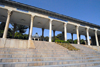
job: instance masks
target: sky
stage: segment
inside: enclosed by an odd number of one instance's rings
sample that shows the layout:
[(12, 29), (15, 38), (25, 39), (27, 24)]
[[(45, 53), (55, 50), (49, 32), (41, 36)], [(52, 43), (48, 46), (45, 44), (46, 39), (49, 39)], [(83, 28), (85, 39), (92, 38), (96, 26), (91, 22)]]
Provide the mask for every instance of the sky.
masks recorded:
[[(61, 14), (72, 17), (78, 19), (92, 23), (98, 25), (100, 25), (100, 0), (14, 0), (14, 1), (26, 4), (40, 8), (51, 11)], [(42, 30), (39, 28), (33, 28), (33, 35), (37, 32), (39, 35), (40, 37), (42, 34)], [(49, 30), (46, 30), (45, 28), (44, 34), (45, 36), (49, 36)], [(68, 40), (69, 39), (71, 39), (71, 35), (69, 32), (67, 35)], [(57, 31), (56, 30), (56, 35), (60, 33), (62, 33)], [(85, 37), (83, 36), (81, 36), (81, 39), (85, 39)], [(74, 34), (74, 39), (76, 39), (76, 34)], [(29, 30), (28, 32), (28, 29), (26, 33), (28, 34)]]

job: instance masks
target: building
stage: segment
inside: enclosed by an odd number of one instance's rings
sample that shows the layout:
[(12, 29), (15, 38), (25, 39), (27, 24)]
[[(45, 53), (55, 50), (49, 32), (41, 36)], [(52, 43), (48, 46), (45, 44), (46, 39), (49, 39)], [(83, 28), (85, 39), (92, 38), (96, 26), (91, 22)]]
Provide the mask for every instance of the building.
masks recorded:
[[(3, 36), (0, 40), (0, 46), (1, 48), (5, 47), (16, 47), (11, 45), (13, 44), (13, 43), (17, 41), (19, 42), (19, 46), (20, 45), (25, 44), (24, 46), (28, 44), (28, 48), (35, 47), (31, 44), (33, 44), (32, 39), (32, 32), (34, 32), (33, 29), (33, 27), (37, 27), (42, 29), (42, 37), (44, 37), (44, 29), (49, 29), (49, 42), (53, 41), (52, 40), (52, 31), (53, 29), (53, 34), (55, 38), (55, 31), (60, 31), (64, 33), (64, 40), (67, 41), (67, 33), (71, 33), (72, 37), (72, 41), (73, 39), (73, 34), (77, 34), (77, 43), (80, 44), (80, 35), (85, 35), (87, 43), (90, 47), (91, 43), (90, 45), (89, 35), (90, 36), (92, 41), (92, 45), (94, 45), (99, 46), (100, 38), (100, 26), (98, 25), (93, 24), (85, 21), (80, 20), (67, 16), (56, 13), (42, 9), (35, 7), (31, 6), (16, 2), (12, 1), (0, 0), (0, 4), (3, 6), (0, 6), (0, 22), (6, 22), (5, 28), (4, 31)], [(7, 39), (7, 30), (8, 32), (9, 23), (14, 23), (22, 25), (25, 25), (30, 27), (29, 34), (29, 40), (26, 41), (22, 40), (21, 41), (12, 39)], [(8, 43), (11, 44), (8, 46), (7, 42)], [(53, 19), (56, 18), (58, 19)], [(27, 48), (26, 46), (25, 48)], [(51, 17), (53, 18), (50, 18)], [(60, 19), (62, 20), (59, 20)]]
[(37, 33), (33, 35), (32, 38), (34, 40), (38, 40), (39, 42), (40, 38), (38, 34), (39, 33)]

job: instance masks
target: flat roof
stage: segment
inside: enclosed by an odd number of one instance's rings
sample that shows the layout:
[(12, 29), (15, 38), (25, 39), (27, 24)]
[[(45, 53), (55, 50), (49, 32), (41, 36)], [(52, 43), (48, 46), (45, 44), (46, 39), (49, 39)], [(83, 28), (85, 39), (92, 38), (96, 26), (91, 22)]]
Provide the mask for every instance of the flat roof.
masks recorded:
[(24, 4), (18, 2), (12, 1), (0, 0), (0, 4), (1, 4), (13, 7), (18, 8), (23, 10), (30, 11), (42, 14), (52, 17), (56, 18), (67, 21), (72, 21), (76, 23), (78, 23), (82, 25), (90, 26), (91, 27), (100, 29), (100, 26), (95, 24), (94, 24), (84, 21), (74, 18), (60, 14), (50, 11), (43, 9), (32, 6)]

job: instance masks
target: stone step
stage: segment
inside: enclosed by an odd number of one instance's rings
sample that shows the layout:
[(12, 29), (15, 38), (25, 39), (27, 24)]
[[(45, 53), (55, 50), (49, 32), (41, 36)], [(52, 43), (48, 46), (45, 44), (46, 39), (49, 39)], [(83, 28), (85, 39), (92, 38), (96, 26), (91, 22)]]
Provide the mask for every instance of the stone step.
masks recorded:
[(7, 59), (7, 60), (12, 59), (16, 59), (14, 60), (19, 59), (26, 59), (24, 58), (29, 59), (31, 58), (32, 59), (40, 59), (44, 60), (42, 59), (47, 60), (56, 60), (56, 59), (60, 60), (61, 59), (70, 60), (74, 59), (72, 60), (80, 59), (84, 59), (82, 60), (87, 59), (100, 59), (100, 57), (90, 56), (86, 57), (19, 57), (15, 58), (9, 57), (11, 58), (0, 58), (1, 61), (4, 59), (4, 60)]
[(56, 53), (60, 54), (58, 53), (63, 54), (95, 54), (100, 55), (100, 54), (94, 53), (84, 53), (80, 52), (82, 53), (78, 52), (74, 52), (76, 53), (72, 52), (74, 53), (70, 52), (61, 51), (59, 52), (54, 51), (56, 52), (52, 51), (35, 51), (29, 52), (25, 51), (27, 52), (23, 51), (16, 52), (14, 51), (4, 51), (0, 52), (0, 54), (9, 53), (54, 53), (58, 54)]
[(91, 67), (100, 67), (100, 65), (95, 65), (97, 66), (88, 66)]
[(86, 67), (100, 65), (100, 52), (97, 52), (93, 50), (82, 45), (74, 45), (75, 47), (81, 49), (78, 51), (70, 51), (67, 49), (55, 43), (49, 42), (38, 41), (34, 41), (34, 43), (36, 47), (36, 49), (17, 49), (13, 48), (13, 49), (6, 48), (4, 49), (0, 48), (0, 67), (31, 67), (29, 66), (34, 67), (54, 67), (52, 66), (57, 67)]
[(32, 53), (30, 54), (42, 53), (51, 54), (49, 53), (53, 54), (51, 53), (60, 54), (77, 54), (75, 55), (85, 54), (90, 55), (88, 54), (93, 55), (100, 55), (100, 54), (94, 53), (85, 53), (79, 52), (81, 53), (77, 52), (72, 52), (74, 53), (70, 52), (60, 51), (61, 52), (48, 51), (32, 51), (34, 52), (21, 51), (17, 52), (19, 51), (4, 51), (0, 52), (0, 54), (16, 54), (20, 53), (27, 54)]
[(91, 59), (87, 58), (82, 59), (84, 58), (73, 58), (69, 57), (71, 58), (2, 58), (1, 57), (0, 62), (26, 62), (39, 61), (82, 61), (87, 60), (85, 61), (89, 60), (87, 61), (94, 61), (92, 62), (96, 61), (100, 61), (100, 59), (96, 58)]
[(68, 55), (16, 55), (12, 54), (14, 55), (0, 55), (0, 58), (18, 58), (27, 57), (25, 58), (30, 57), (71, 57)]
[[(5, 50), (0, 50), (2, 53), (2, 51), (7, 52), (7, 51), (10, 52), (30, 52), (39, 51), (37, 52), (41, 51), (54, 52), (60, 52), (64, 51), (64, 52), (77, 53), (77, 52), (80, 53), (83, 51), (74, 51), (62, 50), (48, 50), (50, 49), (47, 50), (43, 49), (45, 50), (38, 49), (40, 50), (37, 49), (35, 50), (28, 50), (30, 51), (26, 50), (21, 50), (23, 51), (19, 50), (7, 50), (3, 51)], [(89, 52), (92, 53), (97, 53), (95, 52)], [(88, 52), (87, 50), (86, 54)], [(85, 52), (84, 51), (84, 53), (85, 53)], [(100, 54), (100, 53), (99, 52), (99, 54)]]
[(96, 66), (100, 65), (100, 62), (87, 62), (89, 63), (85, 62), (87, 63), (81, 63), (73, 64), (75, 63), (71, 64), (63, 64), (51, 65), (39, 66), (26, 66), (29, 67), (89, 67), (94, 66), (98, 67)]
[(84, 55), (79, 55), (73, 54), (75, 55), (71, 54), (61, 54), (49, 53), (50, 54), (45, 53), (33, 54), (32, 53), (28, 54), (23, 53), (23, 54), (21, 53), (19, 54), (20, 53), (16, 54), (18, 53), (14, 54), (7, 53), (9, 54), (0, 54), (0, 58), (4, 58), (5, 56), (5, 58), (9, 57), (7, 58), (12, 57), (20, 57), (18, 56), (23, 57), (29, 57), (27, 56), (36, 57), (70, 57), (68, 56), (77, 57), (83, 57), (94, 56), (99, 58), (100, 55), (88, 55), (90, 54)]
[(15, 58), (30, 57), (71, 57), (69, 56), (76, 57), (96, 57), (100, 58), (100, 56), (96, 56), (86, 55), (81, 55), (77, 56), (76, 54), (76, 56), (72, 55), (64, 55), (52, 54), (0, 54), (0, 58), (12, 58), (10, 57)]
[[(51, 51), (49, 50), (54, 51), (66, 51), (71, 52), (75, 52), (75, 51), (70, 51), (66, 49), (43, 49), (45, 48), (41, 49), (36, 49), (38, 48), (34, 49), (14, 49), (10, 48), (12, 49), (7, 49), (3, 50), (5, 49), (0, 49), (0, 51), (33, 51), (37, 50), (41, 51), (42, 50), (46, 50)], [(96, 53), (94, 52), (98, 53), (95, 51), (86, 51), (89, 52), (93, 52)], [(79, 51), (76, 51), (76, 53), (77, 52)], [(98, 52), (99, 53), (100, 55), (100, 52)], [(80, 51), (82, 51), (81, 49)], [(57, 48), (57, 47), (56, 46), (56, 48)]]
[(75, 63), (71, 62), (60, 62), (62, 61), (58, 62), (47, 62), (47, 60), (44, 64), (43, 60), (41, 63), (40, 60), (37, 64), (37, 62), (17, 62), (11, 63), (13, 62), (8, 63), (10, 62), (4, 63), (0, 63), (0, 67), (86, 67), (93, 66), (100, 65), (100, 61), (94, 62), (83, 62), (85, 63), (81, 62), (80, 63), (78, 62)]

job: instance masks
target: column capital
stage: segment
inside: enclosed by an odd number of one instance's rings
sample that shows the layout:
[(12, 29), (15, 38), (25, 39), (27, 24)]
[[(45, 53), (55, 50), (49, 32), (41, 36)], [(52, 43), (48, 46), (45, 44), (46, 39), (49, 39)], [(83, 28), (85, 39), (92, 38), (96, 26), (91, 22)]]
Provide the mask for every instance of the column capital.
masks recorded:
[(88, 26), (84, 26), (89, 29), (91, 27)]
[(94, 27), (95, 31), (99, 30), (96, 28), (95, 28)]
[(31, 17), (33, 17), (37, 15), (31, 14), (30, 13)]
[(67, 25), (67, 22), (63, 23)]
[(90, 28), (91, 27), (86, 27), (85, 30), (89, 30)]
[(77, 28), (79, 28), (79, 25), (74, 26)]
[(50, 22), (51, 22), (55, 19), (50, 18)]
[(8, 10), (7, 14), (8, 12), (8, 16), (9, 15), (13, 14), (11, 12), (14, 10)]
[(81, 25), (77, 25), (74, 27), (79, 27)]

